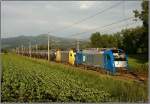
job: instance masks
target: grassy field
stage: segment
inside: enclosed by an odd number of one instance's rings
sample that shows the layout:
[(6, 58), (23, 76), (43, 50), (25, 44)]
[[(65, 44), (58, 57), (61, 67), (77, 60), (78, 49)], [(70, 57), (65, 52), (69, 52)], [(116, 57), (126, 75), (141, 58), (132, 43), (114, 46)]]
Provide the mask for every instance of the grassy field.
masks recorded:
[(112, 76), (106, 75), (101, 75), (100, 73), (93, 71), (87, 70), (83, 70), (69, 66), (61, 64), (55, 63), (50, 63), (44, 60), (31, 59), (26, 57), (20, 56), (13, 54), (3, 54), (2, 57), (2, 98), (1, 98), (3, 102), (147, 102), (148, 96), (148, 86), (146, 85), (135, 82), (132, 80), (117, 79)]
[(130, 70), (136, 73), (147, 75), (148, 75), (148, 62), (145, 57), (146, 56), (134, 55), (130, 55), (128, 59), (129, 69)]

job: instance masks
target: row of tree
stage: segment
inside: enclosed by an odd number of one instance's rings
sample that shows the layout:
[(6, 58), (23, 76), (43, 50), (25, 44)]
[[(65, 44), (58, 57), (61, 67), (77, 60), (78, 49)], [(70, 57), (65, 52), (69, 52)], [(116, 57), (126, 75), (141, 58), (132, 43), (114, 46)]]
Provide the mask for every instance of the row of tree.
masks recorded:
[(120, 32), (119, 32), (112, 34), (102, 34), (98, 32), (93, 33), (90, 39), (91, 41), (91, 42), (90, 46), (92, 47), (109, 48), (116, 47), (121, 48), (125, 50), (129, 53), (131, 54), (135, 54), (139, 53), (148, 55), (148, 2), (149, 1), (145, 0), (142, 3), (142, 10), (140, 11), (136, 11), (138, 10), (133, 11), (135, 15), (135, 18), (138, 19), (142, 20), (143, 24), (143, 26), (134, 28), (125, 29)]

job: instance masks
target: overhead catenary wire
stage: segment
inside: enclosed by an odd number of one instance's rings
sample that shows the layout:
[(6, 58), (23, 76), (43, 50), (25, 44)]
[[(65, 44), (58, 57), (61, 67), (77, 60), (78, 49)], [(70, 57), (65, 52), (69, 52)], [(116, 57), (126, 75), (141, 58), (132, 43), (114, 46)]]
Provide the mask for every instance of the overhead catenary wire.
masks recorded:
[(62, 31), (69, 28), (73, 27), (73, 26), (81, 23), (96, 16), (105, 12), (108, 10), (109, 10), (117, 6), (123, 2), (118, 2), (120, 3), (117, 3), (109, 7), (97, 12), (94, 14), (84, 18), (75, 22), (70, 25), (66, 26), (62, 28), (59, 29), (61, 30), (55, 29), (57, 30), (52, 30), (51, 33), (54, 32)]
[[(106, 29), (101, 30), (100, 32), (99, 30), (97, 32), (99, 31), (100, 33), (102, 33), (102, 34), (107, 34), (105, 32), (111, 31), (109, 31), (119, 27), (120, 28), (120, 27), (122, 28), (125, 29), (125, 28), (122, 27), (126, 27), (126, 24), (123, 24), (123, 25), (118, 25), (114, 27), (111, 27), (111, 28), (106, 28)], [(130, 26), (139, 26), (139, 24), (137, 22), (133, 22), (133, 23), (128, 24), (128, 27), (130, 27)], [(137, 24), (137, 25), (136, 24)], [(127, 29), (127, 28), (126, 28)], [(121, 30), (120, 31), (121, 31)]]
[[(125, 24), (119, 24), (115, 26), (111, 25), (113, 27), (108, 28), (104, 29), (106, 28), (102, 29), (99, 30), (101, 31), (106, 30), (111, 28), (115, 29), (115, 28), (119, 27), (120, 30), (123, 25), (123, 27), (126, 26), (127, 25), (127, 21)], [(128, 24), (132, 25), (130, 24), (135, 24), (139, 25), (139, 23), (137, 22), (131, 22)], [(125, 28), (123, 28), (123, 29), (124, 29)]]
[[(117, 26), (104, 29), (101, 30), (100, 28), (100, 32), (98, 29), (99, 32), (103, 33), (107, 31), (110, 31), (111, 30), (119, 27), (120, 28), (126, 27), (127, 24), (123, 24), (121, 25), (117, 25)], [(139, 26), (139, 23), (135, 22), (128, 24), (128, 26)], [(58, 43), (66, 43), (64, 42), (55, 42)], [(81, 39), (78, 41), (81, 42), (83, 41), (80, 41)]]
[(113, 23), (106, 25), (102, 26), (89, 30), (83, 32), (77, 33), (71, 35), (69, 36), (74, 36), (81, 35), (88, 32), (93, 31), (94, 31), (100, 28), (104, 28), (112, 25), (120, 23), (128, 20), (133, 18), (135, 17), (127, 17), (129, 18), (125, 18), (121, 20), (113, 22)]
[[(106, 29), (105, 29), (100, 32), (104, 32), (103, 33), (107, 31), (113, 30), (115, 28), (119, 27), (123, 28), (126, 27), (127, 24), (124, 24), (124, 25), (113, 27)], [(128, 24), (128, 28), (129, 26), (133, 26), (138, 23), (133, 22), (135, 23), (132, 23)]]

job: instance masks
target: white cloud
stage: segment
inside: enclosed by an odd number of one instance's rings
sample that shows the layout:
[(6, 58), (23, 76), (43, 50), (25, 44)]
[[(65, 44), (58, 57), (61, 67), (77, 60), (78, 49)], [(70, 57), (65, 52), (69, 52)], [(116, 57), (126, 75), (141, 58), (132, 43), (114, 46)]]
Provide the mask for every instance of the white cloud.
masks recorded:
[(101, 3), (101, 1), (97, 2), (99, 1), (95, 2), (97, 1), (79, 1), (80, 9), (88, 9), (92, 8), (92, 7), (97, 5), (98, 2), (98, 4)]

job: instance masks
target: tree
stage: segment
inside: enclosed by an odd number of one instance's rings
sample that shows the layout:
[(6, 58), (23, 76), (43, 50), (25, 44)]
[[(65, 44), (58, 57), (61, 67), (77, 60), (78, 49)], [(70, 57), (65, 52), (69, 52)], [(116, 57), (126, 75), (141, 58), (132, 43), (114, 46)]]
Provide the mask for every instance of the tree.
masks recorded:
[(120, 32), (116, 32), (118, 33), (114, 33), (113, 36), (116, 42), (118, 48), (123, 48), (123, 36), (121, 35), (124, 35)]
[(148, 28), (148, 5), (149, 1), (147, 0), (143, 0), (142, 5), (141, 3), (142, 8), (142, 11), (136, 11), (138, 10), (133, 11), (135, 15), (136, 18), (138, 18), (143, 21), (143, 26), (147, 28)]
[(90, 38), (91, 42), (91, 46), (94, 47), (101, 47), (101, 36), (99, 32), (96, 32), (95, 34), (94, 32)]
[(141, 45), (140, 38), (143, 32), (142, 29), (143, 31), (142, 27), (136, 27), (138, 28), (133, 28), (122, 30), (123, 37), (122, 42), (123, 42), (123, 46), (124, 50), (129, 51), (127, 52), (133, 54), (137, 53), (138, 49), (142, 48)]
[(117, 47), (118, 43), (117, 44), (118, 41), (117, 40), (113, 35), (109, 34), (101, 34), (98, 32), (94, 33), (93, 33), (90, 39), (91, 39), (91, 45), (92, 47), (105, 48), (110, 48)]
[(146, 53), (148, 56), (148, 12), (149, 4), (148, 6), (149, 1), (147, 0), (143, 0), (142, 5), (141, 3), (142, 9), (142, 11), (136, 11), (138, 10), (133, 11), (135, 15), (135, 18), (137, 18), (141, 20), (142, 20), (143, 24), (143, 30), (144, 30), (140, 38), (140, 42), (142, 49), (143, 53)]

